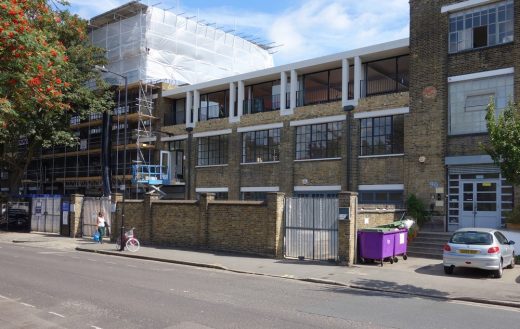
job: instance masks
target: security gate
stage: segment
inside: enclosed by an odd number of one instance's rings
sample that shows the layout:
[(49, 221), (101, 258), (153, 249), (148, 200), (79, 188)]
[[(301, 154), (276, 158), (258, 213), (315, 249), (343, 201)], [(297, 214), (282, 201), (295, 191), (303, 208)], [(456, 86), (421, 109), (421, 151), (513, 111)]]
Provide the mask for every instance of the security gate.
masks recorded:
[(81, 217), (82, 223), (82, 233), (84, 237), (88, 237), (92, 236), (97, 229), (97, 217), (99, 212), (103, 211), (105, 218), (106, 222), (110, 229), (111, 225), (111, 202), (109, 198), (103, 197), (85, 197), (83, 201)]
[(57, 195), (43, 195), (41, 196), (33, 196), (31, 202), (31, 231), (51, 233), (60, 233), (61, 209), (61, 196)]
[(337, 260), (338, 254), (338, 220), (339, 214), (338, 203), (338, 199), (334, 198), (299, 198), (286, 198), (285, 207), (285, 256), (291, 258), (301, 258), (317, 260)]

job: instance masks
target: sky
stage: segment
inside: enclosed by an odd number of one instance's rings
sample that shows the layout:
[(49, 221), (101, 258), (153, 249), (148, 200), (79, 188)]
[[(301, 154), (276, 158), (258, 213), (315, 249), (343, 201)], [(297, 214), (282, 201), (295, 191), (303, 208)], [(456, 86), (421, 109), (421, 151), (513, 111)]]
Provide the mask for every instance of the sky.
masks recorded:
[[(358, 48), (379, 43), (405, 38), (409, 36), (409, 0), (239, 0), (141, 0), (142, 3), (190, 16), (194, 16), (207, 23), (213, 23), (225, 30), (235, 30), (237, 34), (248, 35), (265, 43), (272, 43), (278, 47), (272, 49), (275, 66), (281, 65)], [(71, 6), (69, 10), (87, 19), (129, 2), (129, 0), (69, 0)]]

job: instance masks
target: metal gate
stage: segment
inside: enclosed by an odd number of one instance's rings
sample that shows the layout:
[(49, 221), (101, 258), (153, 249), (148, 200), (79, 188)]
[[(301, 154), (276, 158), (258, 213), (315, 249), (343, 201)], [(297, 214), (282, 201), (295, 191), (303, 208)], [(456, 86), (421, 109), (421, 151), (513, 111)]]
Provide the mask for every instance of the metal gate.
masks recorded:
[(33, 196), (31, 202), (31, 231), (51, 233), (60, 233), (61, 211), (61, 195), (42, 195), (40, 196)]
[(286, 198), (285, 207), (285, 257), (303, 258), (317, 260), (337, 260), (338, 256), (338, 220), (339, 214), (338, 203), (338, 199), (334, 198)]
[(81, 215), (82, 227), (82, 234), (84, 237), (88, 237), (92, 236), (97, 229), (97, 216), (99, 211), (103, 211), (105, 216), (106, 223), (111, 227), (111, 202), (109, 198), (105, 197), (84, 197), (83, 202)]

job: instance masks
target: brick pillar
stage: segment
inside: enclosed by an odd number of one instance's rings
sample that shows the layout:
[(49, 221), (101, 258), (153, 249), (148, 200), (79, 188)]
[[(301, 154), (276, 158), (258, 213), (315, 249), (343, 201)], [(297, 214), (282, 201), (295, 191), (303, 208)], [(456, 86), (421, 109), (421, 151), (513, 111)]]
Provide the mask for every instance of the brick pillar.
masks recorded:
[(198, 243), (200, 247), (208, 248), (210, 247), (209, 242), (209, 212), (208, 214), (209, 203), (215, 199), (215, 193), (201, 193), (198, 203), (199, 205), (199, 239)]
[(112, 196), (112, 200), (117, 203), (116, 204), (116, 209), (111, 218), (110, 229), (110, 238), (112, 242), (115, 242), (120, 235), (121, 221), (121, 203), (123, 198), (121, 193), (113, 193)]
[(70, 203), (72, 207), (69, 213), (70, 237), (74, 238), (77, 237), (81, 237), (82, 233), (81, 222), (81, 215), (83, 200), (84, 196), (79, 194), (72, 194)]
[(269, 216), (268, 228), (267, 245), (266, 249), (274, 251), (274, 256), (277, 258), (283, 258), (284, 226), (284, 203), (285, 193), (275, 192), (273, 193), (267, 193), (267, 204)]
[(142, 238), (145, 243), (153, 243), (153, 219), (152, 204), (158, 200), (159, 200), (159, 196), (154, 194), (145, 194), (144, 199), (143, 219), (143, 224), (144, 230)]
[(356, 245), (357, 241), (356, 237), (357, 225), (357, 193), (353, 192), (339, 192), (339, 207), (349, 207), (349, 215), (348, 220), (339, 220), (338, 231), (339, 246), (338, 253), (339, 260), (342, 265), (352, 266), (356, 261)]

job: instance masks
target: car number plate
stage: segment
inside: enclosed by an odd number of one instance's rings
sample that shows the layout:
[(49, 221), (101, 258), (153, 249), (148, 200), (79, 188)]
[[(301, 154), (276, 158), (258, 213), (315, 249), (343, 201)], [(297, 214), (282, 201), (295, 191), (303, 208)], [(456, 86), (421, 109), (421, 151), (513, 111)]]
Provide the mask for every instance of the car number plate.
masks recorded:
[(476, 250), (466, 250), (463, 249), (459, 250), (459, 253), (466, 254), (476, 254), (480, 251)]

